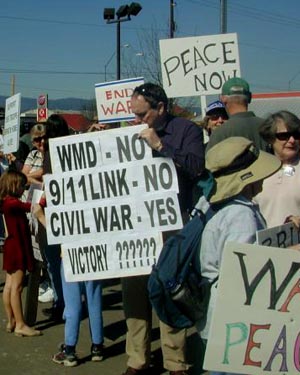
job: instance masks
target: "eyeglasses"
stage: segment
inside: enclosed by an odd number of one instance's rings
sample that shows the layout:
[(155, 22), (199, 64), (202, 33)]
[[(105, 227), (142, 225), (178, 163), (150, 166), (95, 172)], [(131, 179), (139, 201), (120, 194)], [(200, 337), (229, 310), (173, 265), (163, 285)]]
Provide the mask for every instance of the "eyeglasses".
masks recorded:
[(290, 137), (292, 137), (296, 140), (300, 140), (300, 133), (299, 131), (295, 131), (293, 132), (281, 132), (275, 133), (275, 137), (279, 140), (284, 141), (284, 140), (286, 141), (290, 139)]
[(44, 136), (34, 137), (32, 140), (33, 142), (38, 143), (43, 142), (41, 141), (46, 139), (46, 138), (45, 134)]

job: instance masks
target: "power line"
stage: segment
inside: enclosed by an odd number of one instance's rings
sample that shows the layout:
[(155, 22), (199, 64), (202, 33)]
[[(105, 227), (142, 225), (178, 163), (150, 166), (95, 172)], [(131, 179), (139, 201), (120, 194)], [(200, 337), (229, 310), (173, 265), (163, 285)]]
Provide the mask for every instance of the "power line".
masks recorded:
[[(71, 21), (66, 21), (64, 20), (62, 21), (50, 19), (37, 18), (27, 17), (20, 17), (5, 15), (0, 15), (0, 18), (5, 19), (20, 21), (45, 23), (58, 24), (64, 26), (68, 26), (72, 25), (76, 26), (95, 27), (99, 28), (100, 27), (107, 28), (107, 26), (105, 25), (100, 24), (86, 23)], [(142, 27), (140, 26), (136, 27), (126, 26), (125, 28), (130, 30), (151, 30), (151, 28)], [(159, 28), (156, 30), (166, 32), (167, 28)]]
[[(231, 0), (228, 4), (228, 9), (230, 9), (230, 13), (239, 15), (253, 19), (287, 26), (293, 26), (299, 28), (300, 26), (300, 19), (292, 17), (286, 16), (280, 13), (272, 12), (268, 10), (251, 7), (243, 5), (239, 5), (238, 1)], [(212, 4), (211, 0), (185, 0), (185, 1), (196, 4), (201, 4), (206, 7), (215, 9), (219, 9), (219, 4)], [(232, 4), (233, 1), (236, 4)]]

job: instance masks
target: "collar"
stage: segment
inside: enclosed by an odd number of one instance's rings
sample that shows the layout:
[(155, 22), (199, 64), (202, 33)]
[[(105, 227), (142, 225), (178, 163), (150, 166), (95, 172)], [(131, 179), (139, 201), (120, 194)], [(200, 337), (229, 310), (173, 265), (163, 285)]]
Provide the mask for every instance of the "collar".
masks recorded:
[(229, 118), (233, 118), (237, 117), (242, 118), (255, 117), (257, 116), (253, 113), (255, 112), (250, 111), (246, 111), (244, 112), (239, 112), (229, 116), (231, 117)]
[(156, 131), (158, 135), (169, 134), (171, 134), (171, 131), (168, 131), (168, 126), (170, 122), (174, 117), (174, 116), (168, 113), (165, 121), (159, 128), (155, 128), (155, 132)]

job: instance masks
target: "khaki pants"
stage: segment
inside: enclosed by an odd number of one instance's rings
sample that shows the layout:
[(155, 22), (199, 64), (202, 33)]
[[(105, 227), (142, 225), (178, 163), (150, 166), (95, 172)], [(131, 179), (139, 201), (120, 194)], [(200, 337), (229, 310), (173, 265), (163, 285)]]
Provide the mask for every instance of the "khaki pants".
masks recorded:
[[(123, 303), (127, 327), (126, 346), (126, 352), (129, 357), (128, 362), (128, 366), (138, 369), (146, 368), (150, 365), (151, 343), (152, 315), (152, 310), (148, 295), (147, 288), (148, 276), (136, 276), (122, 279)], [(186, 370), (190, 367), (186, 362), (185, 355), (186, 329), (176, 329), (160, 322), (161, 345), (163, 357), (163, 364), (165, 369), (172, 371)]]

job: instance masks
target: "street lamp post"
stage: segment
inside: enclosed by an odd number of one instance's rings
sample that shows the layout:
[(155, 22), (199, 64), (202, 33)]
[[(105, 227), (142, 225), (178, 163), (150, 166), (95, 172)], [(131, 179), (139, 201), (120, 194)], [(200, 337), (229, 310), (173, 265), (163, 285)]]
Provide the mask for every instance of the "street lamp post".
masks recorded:
[[(129, 5), (124, 5), (120, 6), (116, 13), (114, 8), (105, 8), (104, 11), (103, 16), (107, 24), (116, 23), (117, 25), (117, 35), (116, 48), (117, 76), (117, 80), (121, 80), (121, 42), (120, 44), (121, 38), (121, 22), (130, 21), (132, 15), (136, 16), (140, 12), (142, 8), (140, 4), (134, 2)], [(115, 19), (115, 13), (117, 17)]]

